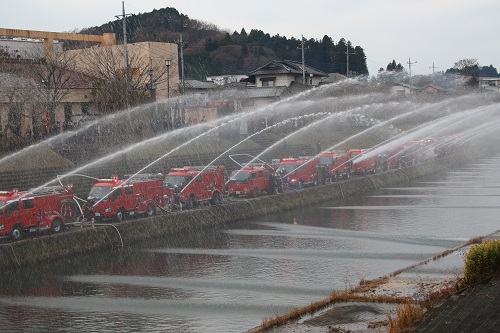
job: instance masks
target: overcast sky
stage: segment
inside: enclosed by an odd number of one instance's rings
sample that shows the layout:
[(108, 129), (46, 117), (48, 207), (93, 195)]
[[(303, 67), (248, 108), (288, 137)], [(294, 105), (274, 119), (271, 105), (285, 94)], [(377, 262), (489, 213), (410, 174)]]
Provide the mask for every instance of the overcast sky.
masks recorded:
[[(431, 74), (433, 63), (437, 72), (453, 67), (456, 61), (467, 58), (476, 58), (481, 66), (492, 65), (500, 71), (500, 38), (498, 25), (500, 12), (500, 0), (311, 0), (307, 1), (263, 0), (243, 1), (223, 0), (125, 0), (126, 13), (137, 14), (151, 11), (156, 8), (172, 7), (194, 19), (212, 23), (230, 32), (255, 29), (259, 29), (272, 36), (277, 34), (288, 37), (322, 39), (324, 35), (330, 36), (336, 44), (343, 37), (354, 46), (361, 46), (365, 52), (370, 75), (375, 75), (380, 67), (384, 68), (394, 59), (408, 70), (409, 58), (412, 63), (412, 74)], [(13, 0), (0, 10), (0, 28), (64, 32), (100, 25), (114, 20), (122, 11), (122, 0)]]

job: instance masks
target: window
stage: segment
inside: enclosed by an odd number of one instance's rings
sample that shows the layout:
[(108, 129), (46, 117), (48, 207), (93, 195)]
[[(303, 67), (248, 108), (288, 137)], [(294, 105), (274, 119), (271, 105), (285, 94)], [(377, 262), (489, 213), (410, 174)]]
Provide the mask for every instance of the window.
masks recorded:
[(34, 208), (34, 199), (26, 199), (22, 201), (23, 205), (23, 208), (26, 209), (30, 209)]
[(262, 178), (263, 176), (263, 172), (262, 171), (258, 171), (258, 178)]
[(9, 218), (13, 212), (20, 210), (19, 209), (19, 203), (18, 201), (14, 201), (7, 204), (6, 211), (6, 217)]
[(132, 195), (133, 193), (133, 186), (126, 186), (124, 187), (125, 191), (125, 195)]
[(9, 128), (12, 132), (13, 133), (19, 136), (21, 135), (21, 127), (22, 109), (21, 105), (18, 103), (11, 103), (10, 106), (8, 116), (8, 124)]
[(201, 175), (198, 175), (196, 178), (196, 182), (200, 183), (201, 181), (202, 183), (202, 179)]
[(119, 197), (122, 195), (122, 188), (117, 188), (116, 190), (115, 188), (111, 194), (112, 201), (114, 201)]
[(82, 103), (81, 106), (81, 110), (83, 114), (89, 114), (90, 112), (90, 107), (91, 107), (90, 103)]
[(276, 78), (277, 77), (270, 77), (266, 78), (261, 78), (262, 86), (264, 87), (268, 87), (275, 86)]

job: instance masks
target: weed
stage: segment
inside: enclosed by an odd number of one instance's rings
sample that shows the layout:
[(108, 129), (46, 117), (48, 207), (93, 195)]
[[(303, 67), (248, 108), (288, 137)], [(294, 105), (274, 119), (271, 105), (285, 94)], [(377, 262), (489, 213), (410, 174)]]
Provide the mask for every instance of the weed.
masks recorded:
[(416, 325), (422, 321), (424, 317), (424, 311), (422, 307), (417, 304), (413, 304), (409, 299), (405, 303), (399, 306), (396, 311), (396, 316), (394, 319), (389, 312), (388, 315), (388, 333), (396, 333), (412, 331)]
[(500, 270), (500, 240), (492, 240), (480, 244), (474, 245), (471, 248), (467, 253), (465, 257), (464, 277), (461, 283), (461, 287), (472, 285), (487, 277), (492, 275)]

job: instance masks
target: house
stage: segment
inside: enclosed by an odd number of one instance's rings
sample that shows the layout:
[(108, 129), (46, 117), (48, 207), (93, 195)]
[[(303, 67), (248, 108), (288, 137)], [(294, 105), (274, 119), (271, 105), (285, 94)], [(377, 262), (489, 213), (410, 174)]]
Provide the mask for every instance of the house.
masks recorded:
[(479, 79), (478, 77), (478, 82), (479, 88), (481, 92), (500, 92), (500, 77), (480, 77)]
[(328, 77), (328, 74), (312, 67), (307, 65), (303, 66), (301, 62), (285, 60), (287, 61), (277, 61), (273, 60), (265, 65), (248, 73), (249, 79), (247, 80), (254, 83), (255, 87), (265, 87), (284, 86), (288, 87), (295, 83), (299, 83), (307, 85), (316, 86), (320, 84), (322, 78)]

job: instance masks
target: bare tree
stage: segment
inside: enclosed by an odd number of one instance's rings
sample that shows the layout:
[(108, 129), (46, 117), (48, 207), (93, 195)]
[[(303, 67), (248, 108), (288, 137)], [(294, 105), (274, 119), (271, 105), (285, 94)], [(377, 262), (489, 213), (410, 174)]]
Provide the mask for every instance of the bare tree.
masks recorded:
[[(21, 145), (32, 138), (33, 133), (43, 114), (43, 102), (46, 98), (45, 96), (46, 92), (40, 87), (31, 76), (31, 66), (28, 68), (20, 63), (3, 63), (0, 67), (0, 99), (8, 105), (7, 119), (3, 119), (0, 123), (5, 123), (5, 127), (1, 129), (2, 131), (2, 146), (7, 147)], [(27, 123), (25, 134), (22, 131), (22, 122)]]
[(56, 123), (56, 109), (62, 102), (68, 94), (72, 88), (80, 88), (84, 80), (83, 76), (78, 74), (75, 70), (75, 63), (61, 52), (53, 52), (49, 54), (45, 54), (43, 58), (38, 54), (34, 54), (32, 58), (41, 60), (35, 60), (30, 67), (30, 73), (29, 74), (44, 92), (41, 96), (41, 100), (45, 114), (45, 131), (49, 134), (57, 130)]
[(77, 61), (80, 68), (86, 74), (95, 78), (93, 87), (94, 101), (98, 110), (104, 113), (109, 113), (151, 101), (155, 99), (155, 90), (156, 84), (162, 80), (166, 80), (163, 74), (165, 69), (153, 64), (149, 59), (144, 59), (140, 52), (132, 49), (128, 52), (128, 71), (124, 60), (125, 58), (123, 47), (94, 47), (85, 50), (84, 55), (79, 57)]

